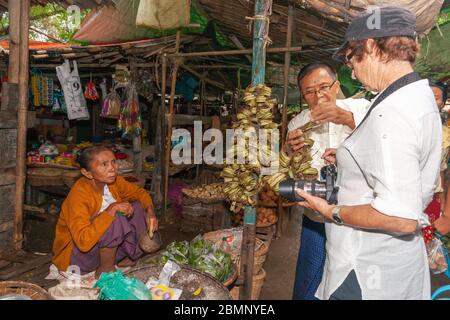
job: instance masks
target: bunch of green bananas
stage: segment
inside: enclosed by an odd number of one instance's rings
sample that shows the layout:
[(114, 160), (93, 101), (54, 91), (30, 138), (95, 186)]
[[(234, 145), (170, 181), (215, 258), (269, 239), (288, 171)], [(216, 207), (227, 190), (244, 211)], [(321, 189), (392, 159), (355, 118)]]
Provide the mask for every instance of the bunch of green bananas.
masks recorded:
[[(233, 162), (228, 164), (223, 170), (221, 175), (224, 179), (225, 184), (223, 189), (227, 198), (232, 201), (232, 208), (238, 203), (255, 205), (258, 193), (262, 186), (260, 176), (261, 169), (262, 165), (261, 156), (269, 157), (271, 152), (270, 148), (261, 149), (261, 143), (257, 141), (252, 141), (247, 135), (243, 144), (236, 143), (231, 150), (235, 156)], [(278, 124), (274, 122), (274, 116), (272, 111), (277, 103), (276, 99), (271, 98), (272, 90), (268, 87), (264, 85), (259, 85), (255, 87), (248, 87), (245, 91), (243, 99), (246, 106), (239, 111), (237, 115), (237, 120), (233, 123), (232, 128), (242, 130), (244, 134), (256, 134), (258, 129), (278, 129)], [(245, 159), (245, 164), (237, 164), (238, 158)], [(258, 155), (254, 158), (250, 159), (252, 155)], [(270, 135), (266, 141), (271, 141)]]
[(311, 167), (311, 148), (315, 142), (311, 139), (304, 139), (305, 146), (299, 152), (291, 156), (287, 155), (283, 149), (280, 153), (279, 160), (279, 171), (273, 175), (264, 177), (264, 182), (274, 191), (278, 194), (279, 192), (279, 183), (289, 178), (294, 179), (311, 180), (316, 178), (318, 174), (318, 170)]

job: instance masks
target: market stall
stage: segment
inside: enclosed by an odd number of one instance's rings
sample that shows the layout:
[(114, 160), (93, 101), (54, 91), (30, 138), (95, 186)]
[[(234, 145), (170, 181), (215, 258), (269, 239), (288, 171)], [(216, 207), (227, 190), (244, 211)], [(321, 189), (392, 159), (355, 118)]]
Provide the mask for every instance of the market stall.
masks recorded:
[[(59, 211), (58, 202), (54, 201), (50, 209), (43, 204), (52, 198), (64, 199), (81, 174), (77, 159), (83, 149), (102, 144), (112, 149), (119, 167), (119, 174), (151, 194), (160, 224), (168, 228), (175, 225), (176, 235), (168, 233), (161, 250), (143, 257), (134, 268), (103, 275), (98, 280), (87, 275), (80, 290), (71, 290), (59, 272), (50, 280), (57, 281), (42, 291), (22, 283), (0, 286), (0, 293), (15, 295), (35, 290), (38, 298), (66, 299), (113, 300), (123, 299), (158, 300), (259, 299), (269, 271), (265, 269), (273, 239), (283, 237), (286, 213), (294, 204), (279, 195), (279, 183), (287, 179), (315, 180), (320, 172), (311, 168), (311, 148), (315, 141), (308, 140), (298, 155), (289, 156), (281, 151), (274, 171), (263, 173), (272, 166), (264, 160), (274, 151), (244, 137), (244, 147), (236, 141), (221, 148), (224, 154), (230, 148), (236, 152), (231, 161), (220, 159), (205, 164), (203, 153), (211, 147), (203, 132), (211, 128), (224, 133), (232, 128), (252, 133), (262, 130), (279, 130), (276, 147), (282, 148), (286, 137), (289, 105), (298, 104), (297, 98), (290, 98), (296, 89), (296, 73), (303, 63), (329, 58), (333, 50), (339, 45), (349, 18), (365, 4), (347, 6), (347, 0), (328, 12), (322, 1), (283, 2), (259, 0), (253, 2), (204, 0), (193, 1), (190, 21), (184, 20), (156, 31), (143, 25), (136, 26), (137, 17), (142, 14), (137, 1), (116, 1), (115, 6), (99, 7), (86, 18), (74, 38), (84, 44), (58, 44), (34, 41), (29, 42), (30, 69), (23, 72), (21, 95), (22, 100), (29, 85), (29, 102), (22, 101), (20, 113), (28, 113), (28, 132), (22, 120), (16, 146), (23, 159), (17, 158), (23, 174), (13, 172), (14, 160), (0, 157), (10, 180), (1, 183), (0, 187), (11, 186), (16, 180), (24, 185), (21, 206), (16, 207), (15, 223), (0, 221), (0, 236), (6, 227), (16, 227), (16, 245), (21, 249), (24, 212), (32, 212), (45, 220), (51, 210), (57, 218)], [(0, 280), (16, 279), (27, 272), (25, 265), (19, 272), (10, 272), (15, 266), (11, 257), (3, 263), (0, 256)], [(15, 47), (7, 42), (0, 42), (4, 58), (16, 59)], [(260, 154), (255, 162), (238, 163), (240, 154), (249, 160), (252, 147)], [(51, 255), (47, 254), (39, 259), (33, 255), (37, 265), (49, 268)], [(2, 93), (2, 110), (13, 104), (14, 96)], [(173, 153), (181, 151), (189, 155), (187, 161), (174, 161)], [(11, 92), (15, 86), (4, 78), (2, 92)], [(14, 73), (3, 68), (2, 74), (12, 79)], [(424, 18), (423, 33), (432, 26)], [(216, 21), (222, 31), (218, 31), (208, 20)], [(301, 129), (305, 132), (313, 128), (310, 123)], [(179, 129), (189, 137), (174, 135)], [(199, 140), (200, 162), (195, 146)], [(23, 37), (20, 42), (23, 47), (29, 38)], [(437, 0), (428, 5), (435, 11)], [(245, 31), (249, 22), (253, 33)], [(1, 123), (10, 121), (3, 116)]]

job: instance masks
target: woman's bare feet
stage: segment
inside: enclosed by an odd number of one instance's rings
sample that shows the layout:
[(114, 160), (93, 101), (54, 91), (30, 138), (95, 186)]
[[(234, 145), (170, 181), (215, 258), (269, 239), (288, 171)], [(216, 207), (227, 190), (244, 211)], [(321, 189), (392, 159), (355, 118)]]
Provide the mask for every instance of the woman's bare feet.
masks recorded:
[(137, 263), (137, 261), (134, 261), (127, 257), (121, 261), (116, 265), (121, 268), (130, 267), (134, 267)]

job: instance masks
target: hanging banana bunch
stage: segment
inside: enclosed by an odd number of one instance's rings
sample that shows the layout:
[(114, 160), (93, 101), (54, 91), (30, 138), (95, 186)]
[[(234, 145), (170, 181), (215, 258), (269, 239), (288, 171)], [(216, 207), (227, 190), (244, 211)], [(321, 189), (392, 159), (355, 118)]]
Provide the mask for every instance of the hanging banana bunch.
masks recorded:
[[(268, 87), (264, 85), (259, 85), (255, 87), (248, 87), (245, 91), (243, 99), (246, 106), (239, 111), (237, 115), (237, 121), (233, 122), (232, 129), (241, 129), (245, 137), (241, 142), (234, 145), (229, 151), (233, 152), (233, 159), (232, 163), (227, 163), (221, 174), (225, 182), (223, 190), (226, 196), (232, 203), (232, 211), (238, 203), (246, 205), (255, 205), (258, 193), (264, 184), (260, 177), (261, 169), (264, 163), (261, 158), (261, 154), (266, 157), (270, 156), (271, 149), (266, 145), (262, 150), (261, 142), (250, 139), (249, 134), (256, 134), (258, 129), (278, 129), (278, 124), (274, 122), (274, 116), (272, 111), (277, 103), (276, 99), (271, 98), (272, 90)], [(266, 141), (271, 141), (269, 132), (269, 137)], [(237, 160), (244, 160), (243, 164)]]
[[(279, 193), (279, 183), (287, 179), (304, 180), (312, 180), (317, 178), (318, 170), (311, 166), (312, 157), (311, 154), (311, 149), (315, 142), (311, 139), (304, 139), (304, 147), (291, 156), (287, 155), (283, 149), (280, 153), (279, 160), (279, 169), (277, 173), (273, 175), (264, 177), (263, 180), (274, 192)], [(300, 128), (304, 133), (314, 128), (314, 124), (310, 122)]]

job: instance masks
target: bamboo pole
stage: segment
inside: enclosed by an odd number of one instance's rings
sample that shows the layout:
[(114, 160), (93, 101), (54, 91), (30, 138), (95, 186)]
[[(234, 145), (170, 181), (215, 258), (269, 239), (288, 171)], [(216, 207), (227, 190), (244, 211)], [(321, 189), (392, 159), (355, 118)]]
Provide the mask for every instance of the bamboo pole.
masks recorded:
[(166, 134), (166, 121), (165, 117), (166, 113), (166, 104), (165, 100), (166, 98), (167, 76), (167, 55), (163, 53), (162, 59), (161, 100), (161, 109), (158, 114), (160, 118), (160, 124), (159, 122), (160, 130), (159, 135), (160, 139), (158, 147), (160, 154), (159, 166), (158, 171), (159, 175), (157, 178), (158, 180), (155, 187), (155, 190), (157, 194), (158, 203), (161, 208), (162, 219), (165, 221), (166, 217), (164, 198), (165, 186), (165, 178), (169, 173), (169, 168), (166, 168), (166, 156), (165, 152)]
[[(169, 110), (169, 115), (167, 119), (167, 131), (165, 145), (165, 164), (164, 162), (165, 169), (164, 182), (163, 205), (163, 215), (166, 219), (167, 204), (168, 200), (169, 170), (170, 166), (171, 139), (172, 133), (172, 126), (174, 110), (175, 92), (176, 86), (176, 82), (180, 63), (179, 59), (173, 59), (173, 67), (171, 81), (171, 88)], [(181, 35), (181, 31), (177, 29), (176, 40), (176, 49), (179, 50), (180, 46)]]
[[(252, 49), (244, 49), (242, 50), (229, 50), (217, 51), (201, 52), (181, 53), (177, 53), (170, 55), (173, 57), (192, 58), (197, 57), (214, 56), (237, 55), (246, 55), (252, 53)], [(298, 52), (302, 51), (302, 47), (296, 46), (298, 47), (285, 48), (287, 47), (277, 48), (270, 48), (266, 49), (266, 53), (277, 53), (294, 52)]]
[[(252, 86), (256, 86), (264, 83), (265, 73), (266, 47), (267, 41), (266, 36), (268, 32), (268, 6), (270, 6), (272, 1), (260, 0), (255, 0), (255, 4), (254, 9), (255, 15), (253, 35), (252, 77)], [(255, 207), (245, 206), (243, 238), (242, 240), (241, 263), (240, 271), (241, 277), (239, 282), (243, 284), (240, 289), (240, 299), (247, 300), (252, 299), (253, 279), (254, 252), (256, 229), (256, 211)]]
[[(134, 170), (134, 174), (138, 177), (140, 177), (142, 173), (143, 162), (142, 155), (142, 136), (141, 134), (137, 136), (136, 134), (133, 134), (133, 156)], [(131, 77), (131, 81), (133, 85), (136, 85), (139, 80), (138, 77), (138, 73), (135, 61), (135, 58), (130, 58), (129, 62), (130, 68)]]
[(10, 22), (9, 31), (9, 43), (10, 41), (9, 50), (9, 54), (8, 77), (8, 83), (19, 84), (19, 59), (20, 50), (19, 46), (20, 40), (20, 4), (16, 1), (9, 1), (8, 4), (9, 18)]
[(29, 68), (29, 22), (30, 0), (22, 0), (20, 4), (20, 56), (19, 79), (19, 97), (18, 120), (16, 163), (15, 215), (14, 224), (14, 243), (15, 249), (19, 250), (22, 248), (23, 236), (23, 215), (24, 193), (26, 174), (26, 144), (27, 122), (28, 96)]
[[(289, 72), (291, 60), (291, 55), (290, 51), (285, 53), (284, 76), (284, 88), (283, 103), (282, 116), (281, 139), (282, 143), (281, 144), (283, 150), (286, 139), (287, 119), (288, 91), (289, 93)], [(286, 48), (290, 49), (292, 42), (292, 36), (294, 16), (295, 12), (292, 4), (289, 4), (288, 13), (288, 24), (286, 36)], [(281, 196), (278, 200), (278, 210), (277, 208), (278, 215), (277, 232), (276, 236), (281, 238), (283, 231), (284, 209), (282, 203)]]

